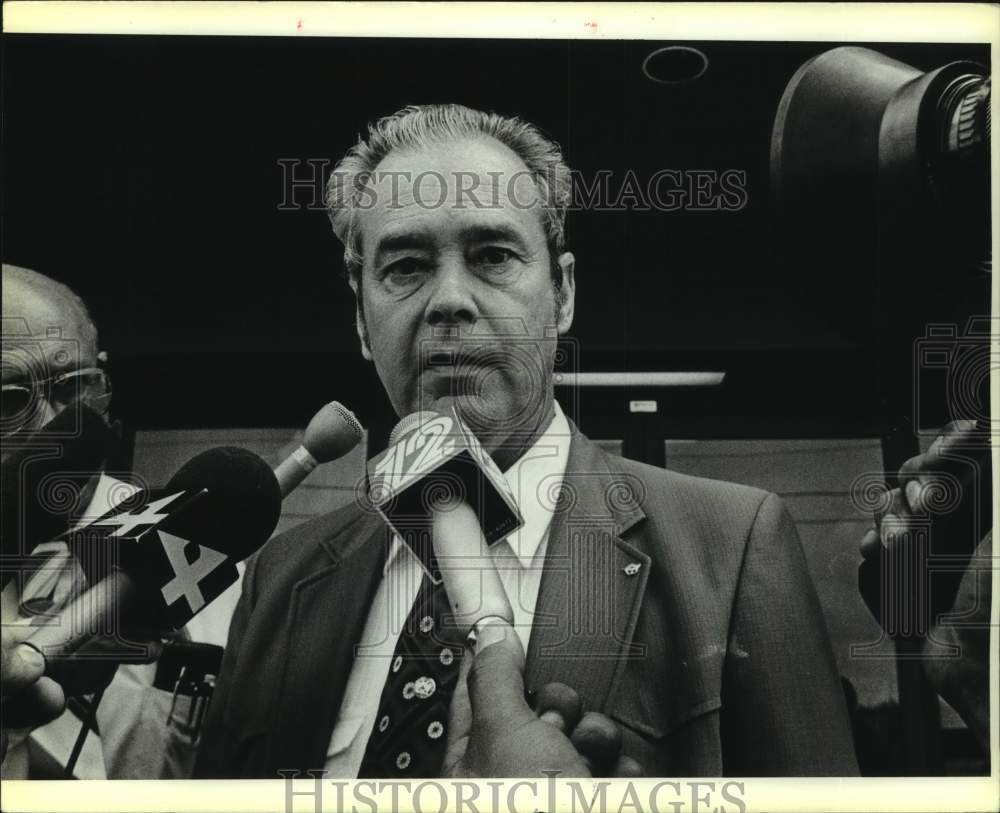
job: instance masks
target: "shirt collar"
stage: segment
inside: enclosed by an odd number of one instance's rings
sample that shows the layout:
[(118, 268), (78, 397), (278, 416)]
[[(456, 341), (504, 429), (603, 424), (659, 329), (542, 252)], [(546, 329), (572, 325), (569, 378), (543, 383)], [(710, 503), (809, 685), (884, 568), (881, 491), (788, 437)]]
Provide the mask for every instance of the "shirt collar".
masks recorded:
[(101, 471), (90, 502), (74, 528), (80, 528), (95, 521), (116, 507), (121, 502), (135, 494), (139, 490), (137, 486), (111, 477)]
[[(508, 536), (505, 541), (524, 568), (528, 568), (532, 563), (540, 545), (546, 537), (557, 502), (560, 487), (565, 475), (571, 439), (570, 426), (558, 402), (553, 399), (554, 415), (547, 429), (525, 453), (508, 469), (503, 473), (509, 484), (518, 508), (524, 520), (522, 527)], [(395, 536), (382, 573), (387, 571), (405, 545)]]

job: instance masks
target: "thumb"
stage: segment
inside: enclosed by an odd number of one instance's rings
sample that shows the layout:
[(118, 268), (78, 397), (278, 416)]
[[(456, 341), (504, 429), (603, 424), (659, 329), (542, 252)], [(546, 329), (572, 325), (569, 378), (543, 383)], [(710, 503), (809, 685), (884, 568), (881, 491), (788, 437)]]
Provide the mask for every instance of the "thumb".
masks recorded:
[(45, 673), (45, 660), (42, 654), (35, 648), (27, 644), (11, 645), (5, 640), (3, 649), (2, 692), (3, 696), (13, 694), (37, 682)]
[(473, 658), (472, 652), (467, 650), (460, 661), (458, 681), (453, 693), (449, 711), (448, 734), (444, 764), (446, 768), (453, 765), (464, 754), (467, 741), (471, 735), (472, 727), (472, 717), (467, 680)]
[(46, 666), (45, 658), (39, 650), (28, 644), (19, 644), (14, 651), (15, 658), (12, 670), (7, 679), (13, 684), (24, 686), (34, 683), (44, 675)]
[(533, 713), (524, 698), (524, 683), (523, 672), (525, 660), (524, 650), (514, 628), (508, 622), (492, 618), (490, 623), (477, 631), (479, 648), (470, 668), (468, 678), (468, 689), (473, 718), (476, 725), (492, 726), (502, 721), (508, 724), (517, 722), (517, 718), (534, 718)]

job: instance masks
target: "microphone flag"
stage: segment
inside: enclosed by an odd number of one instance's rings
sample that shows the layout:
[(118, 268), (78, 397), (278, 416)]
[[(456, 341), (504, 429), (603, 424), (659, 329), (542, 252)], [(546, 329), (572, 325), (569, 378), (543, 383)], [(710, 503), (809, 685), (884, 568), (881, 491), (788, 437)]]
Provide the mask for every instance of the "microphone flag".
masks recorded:
[(437, 500), (456, 497), (465, 500), (475, 512), (487, 543), (492, 545), (525, 524), (508, 481), (453, 406), (445, 413), (428, 412), (382, 453), (368, 462), (368, 498), (390, 527), (415, 553), (429, 575), (436, 583), (440, 581), (440, 571), (434, 556), (429, 535), (431, 510)]
[(214, 533), (207, 528), (203, 518), (211, 502), (208, 489), (189, 490), (169, 488), (140, 491), (88, 525), (68, 532), (62, 538), (79, 562), (90, 584), (94, 584), (115, 568), (124, 570), (143, 588), (142, 595), (153, 618), (176, 630), (239, 579), (235, 561), (225, 553), (225, 534)]

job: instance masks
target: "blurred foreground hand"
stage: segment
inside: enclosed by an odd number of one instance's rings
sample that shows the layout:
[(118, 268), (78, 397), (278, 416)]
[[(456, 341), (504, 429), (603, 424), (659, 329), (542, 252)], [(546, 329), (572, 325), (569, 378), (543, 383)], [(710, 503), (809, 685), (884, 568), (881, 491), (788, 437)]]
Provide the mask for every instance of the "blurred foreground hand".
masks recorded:
[(478, 649), (468, 650), (462, 660), (462, 669), (452, 702), (448, 742), (442, 770), (445, 777), (487, 778), (542, 776), (555, 770), (561, 778), (599, 776), (634, 777), (642, 775), (642, 768), (635, 760), (621, 754), (622, 736), (617, 724), (603, 714), (591, 712), (581, 715), (580, 697), (569, 687), (555, 682), (542, 687), (534, 696), (533, 708), (525, 698), (523, 672), (525, 657), (519, 638), (511, 624), (493, 617), (489, 626), (480, 629)]
[(867, 560), (897, 550), (913, 539), (912, 529), (930, 526), (931, 551), (968, 559), (964, 571), (953, 576), (951, 585), (936, 576), (931, 585), (945, 582), (947, 612), (937, 614), (923, 643), (923, 669), (932, 686), (955, 710), (988, 750), (989, 724), (989, 644), (992, 568), (992, 474), (988, 434), (977, 429), (973, 421), (960, 421), (948, 425), (925, 453), (909, 458), (899, 469), (899, 487), (890, 492), (891, 502), (877, 529), (870, 530), (861, 541), (861, 553)]
[(31, 632), (31, 627), (4, 625), (0, 627), (2, 658), (0, 666), (0, 761), (4, 759), (15, 732), (24, 732), (54, 719), (62, 713), (66, 702), (62, 687), (55, 680), (44, 676), (45, 666), (44, 658), (36, 649), (20, 642)]

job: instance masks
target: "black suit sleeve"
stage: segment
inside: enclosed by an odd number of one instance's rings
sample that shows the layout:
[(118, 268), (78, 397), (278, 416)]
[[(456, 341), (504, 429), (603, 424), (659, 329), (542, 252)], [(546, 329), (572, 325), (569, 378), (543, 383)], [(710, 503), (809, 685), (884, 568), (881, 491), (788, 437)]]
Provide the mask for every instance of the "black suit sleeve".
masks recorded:
[(823, 615), (793, 521), (777, 496), (770, 494), (762, 502), (748, 538), (732, 612), (723, 680), (721, 728), (725, 775), (760, 776), (857, 776), (858, 770), (844, 695)]
[(232, 762), (231, 752), (233, 745), (229, 739), (225, 724), (226, 708), (235, 674), (241, 645), (254, 604), (254, 579), (258, 558), (256, 554), (248, 560), (243, 579), (240, 598), (233, 613), (220, 671), (209, 708), (206, 716), (196, 756), (192, 778), (219, 778), (231, 776), (231, 769), (227, 768)]

